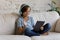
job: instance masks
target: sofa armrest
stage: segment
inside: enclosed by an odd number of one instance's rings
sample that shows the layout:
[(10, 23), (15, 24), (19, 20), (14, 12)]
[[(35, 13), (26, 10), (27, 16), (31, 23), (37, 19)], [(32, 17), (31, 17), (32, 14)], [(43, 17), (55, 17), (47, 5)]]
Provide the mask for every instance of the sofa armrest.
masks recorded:
[(55, 32), (60, 32), (60, 18), (59, 18), (56, 23)]

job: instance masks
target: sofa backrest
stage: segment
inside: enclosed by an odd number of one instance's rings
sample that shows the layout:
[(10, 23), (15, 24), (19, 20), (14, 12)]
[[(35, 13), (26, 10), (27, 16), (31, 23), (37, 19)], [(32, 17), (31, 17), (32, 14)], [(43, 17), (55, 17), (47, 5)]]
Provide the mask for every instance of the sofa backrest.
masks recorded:
[[(0, 35), (7, 35), (14, 34), (15, 30), (15, 22), (18, 17), (19, 17), (18, 14), (0, 14)], [(56, 12), (44, 12), (40, 13), (31, 13), (30, 16), (32, 16), (34, 19), (35, 24), (37, 20), (44, 21), (45, 21), (45, 25), (47, 23), (50, 23), (52, 27), (51, 31), (54, 31), (55, 24), (57, 20), (59, 17), (58, 13)]]
[(48, 12), (36, 13), (31, 13), (30, 16), (32, 16), (34, 20), (35, 24), (37, 20), (40, 21), (45, 21), (45, 24), (48, 23), (52, 24), (51, 25), (51, 30), (49, 31), (54, 31), (55, 26), (57, 19), (58, 21), (59, 16), (57, 12), (53, 11), (52, 12)]
[(18, 17), (18, 15), (16, 14), (0, 14), (0, 34), (3, 35), (7, 35), (14, 34), (15, 28), (15, 22)]

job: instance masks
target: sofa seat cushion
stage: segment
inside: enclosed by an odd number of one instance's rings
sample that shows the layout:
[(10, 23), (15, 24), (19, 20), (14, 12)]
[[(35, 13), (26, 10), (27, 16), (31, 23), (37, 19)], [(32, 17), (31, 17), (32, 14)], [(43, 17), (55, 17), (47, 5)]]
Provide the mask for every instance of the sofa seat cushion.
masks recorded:
[(31, 40), (31, 38), (23, 35), (0, 35), (0, 40)]
[(31, 36), (32, 40), (60, 40), (60, 33), (52, 32), (50, 32), (49, 35), (45, 35), (35, 36), (32, 37)]

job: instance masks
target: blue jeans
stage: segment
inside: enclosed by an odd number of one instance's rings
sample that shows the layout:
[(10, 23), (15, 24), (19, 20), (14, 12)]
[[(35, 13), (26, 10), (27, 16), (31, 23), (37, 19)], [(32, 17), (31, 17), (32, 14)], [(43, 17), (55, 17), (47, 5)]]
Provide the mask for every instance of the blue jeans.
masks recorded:
[(43, 32), (48, 32), (51, 28), (50, 24), (48, 23), (42, 27), (44, 27), (44, 30), (40, 30), (37, 32), (33, 30), (28, 30), (30, 29), (25, 30), (25, 35), (30, 37), (33, 36), (41, 36), (39, 35), (45, 33)]

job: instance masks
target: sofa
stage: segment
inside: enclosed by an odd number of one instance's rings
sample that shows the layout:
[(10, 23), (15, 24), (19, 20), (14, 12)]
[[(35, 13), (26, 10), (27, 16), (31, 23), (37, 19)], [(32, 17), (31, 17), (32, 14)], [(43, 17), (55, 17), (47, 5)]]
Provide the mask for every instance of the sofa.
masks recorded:
[(15, 35), (15, 30), (16, 26), (15, 28), (15, 23), (19, 16), (20, 15), (16, 13), (12, 13), (8, 14), (9, 13), (4, 14), (0, 14), (0, 40), (60, 40), (60, 18), (58, 13), (54, 11), (50, 11), (52, 12), (44, 12), (38, 13), (34, 13), (30, 12), (32, 13), (28, 16), (32, 16), (34, 20), (35, 24), (37, 20), (38, 21), (45, 21), (45, 25), (46, 23), (50, 23), (51, 24), (51, 28), (49, 32), (49, 35), (45, 35), (35, 36), (29, 37), (25, 35)]

